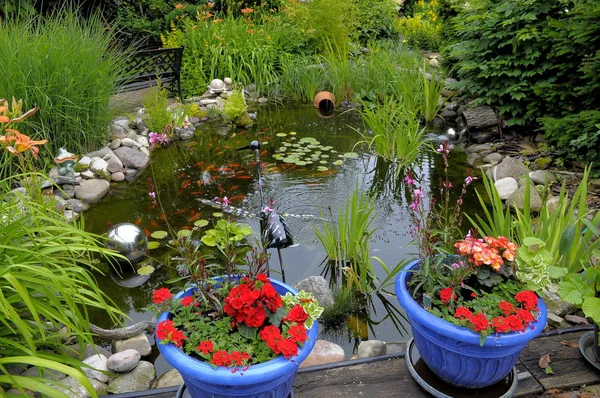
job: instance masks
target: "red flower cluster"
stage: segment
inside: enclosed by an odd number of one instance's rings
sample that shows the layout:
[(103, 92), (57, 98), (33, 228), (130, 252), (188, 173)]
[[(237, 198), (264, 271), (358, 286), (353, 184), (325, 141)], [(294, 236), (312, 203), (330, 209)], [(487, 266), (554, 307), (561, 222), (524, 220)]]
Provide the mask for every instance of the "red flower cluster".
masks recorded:
[(162, 289), (158, 289), (153, 292), (152, 299), (154, 304), (160, 304), (167, 300), (171, 299), (173, 297), (169, 289), (165, 288), (160, 288)]
[[(439, 290), (441, 291), (440, 292), (440, 297), (442, 301), (443, 304), (448, 304), (452, 298), (453, 293), (453, 289), (450, 287)], [(454, 295), (454, 296), (456, 300), (457, 295)]]
[(293, 325), (288, 331), (288, 337), (286, 338), (282, 335), (280, 329), (272, 325), (264, 327), (260, 332), (260, 337), (273, 352), (277, 354), (282, 354), (286, 358), (290, 358), (298, 354), (298, 343), (302, 343), (306, 341), (307, 337), (306, 330), (303, 325)]
[(294, 305), (296, 306), (292, 307), (287, 316), (283, 318), (283, 321), (294, 322), (300, 324), (304, 324), (308, 317), (308, 315), (305, 311), (301, 305)]
[(504, 260), (514, 261), (517, 245), (509, 241), (506, 237), (500, 236), (496, 239), (492, 237), (488, 236), (483, 239), (467, 238), (463, 240), (456, 242), (454, 246), (457, 250), (457, 254), (468, 256), (469, 262), (477, 266), (488, 265), (498, 271), (504, 263)]
[(213, 351), (214, 346), (212, 342), (208, 340), (207, 341), (203, 341), (197, 346), (197, 350), (204, 354), (212, 353)]
[[(524, 308), (516, 308), (511, 302), (503, 301), (498, 304), (498, 308), (506, 315), (492, 318), (491, 323), (492, 329), (498, 333), (519, 332), (523, 331), (533, 323), (536, 319), (531, 311), (538, 311), (537, 307), (538, 297), (532, 291), (524, 291), (516, 294), (515, 299), (522, 304)], [(486, 315), (482, 313), (473, 314), (467, 307), (458, 307), (453, 316), (462, 321), (468, 321), (475, 331), (485, 331), (490, 325)]]
[(156, 335), (158, 339), (167, 341), (172, 343), (179, 347), (183, 346), (183, 341), (188, 339), (183, 333), (183, 332), (175, 328), (173, 321), (169, 320), (161, 321), (157, 326)]
[(181, 305), (185, 307), (190, 306), (193, 302), (194, 306), (198, 306), (198, 302), (197, 304), (192, 294), (192, 296), (188, 296), (184, 297), (181, 301)]
[(234, 319), (235, 323), (244, 323), (249, 327), (253, 327), (257, 328), (263, 325), (267, 316), (267, 310), (273, 313), (277, 311), (283, 304), (281, 297), (264, 274), (257, 275), (257, 282), (246, 277), (236, 286), (231, 289), (228, 296), (225, 299), (224, 311)]
[(246, 364), (245, 360), (246, 361), (250, 359), (250, 355), (246, 352), (235, 351), (230, 353), (224, 350), (217, 350), (213, 355), (213, 356), (210, 362), (217, 366), (224, 366), (226, 367), (235, 365), (240, 366)]

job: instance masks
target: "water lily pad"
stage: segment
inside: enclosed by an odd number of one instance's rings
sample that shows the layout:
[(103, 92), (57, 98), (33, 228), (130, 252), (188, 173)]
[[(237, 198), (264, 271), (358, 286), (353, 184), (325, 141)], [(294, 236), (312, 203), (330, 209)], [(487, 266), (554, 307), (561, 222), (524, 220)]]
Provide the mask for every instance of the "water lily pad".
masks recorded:
[(329, 169), (327, 167), (323, 166), (318, 166), (317, 169), (317, 171), (328, 171)]
[(160, 242), (156, 241), (149, 241), (147, 247), (150, 250), (156, 249), (160, 247)]
[(184, 229), (177, 231), (177, 235), (179, 238), (184, 237), (188, 237), (192, 234), (192, 230)]
[(325, 160), (320, 160), (319, 163), (322, 164), (326, 164), (329, 162)]
[(283, 146), (279, 148), (278, 147), (277, 151), (284, 152), (288, 149), (287, 148), (286, 146)]
[(292, 145), (292, 144), (288, 142), (283, 142), (283, 145), (287, 147), (293, 146)]
[(289, 137), (289, 140), (293, 140), (292, 141), (296, 140), (296, 137)]
[(344, 153), (342, 156), (349, 159), (355, 159), (359, 157), (359, 155), (357, 153), (353, 152), (346, 152), (348, 153)]
[(137, 273), (140, 275), (149, 275), (153, 273), (155, 269), (153, 266), (149, 265), (147, 265), (140, 267), (137, 271)]
[(327, 154), (321, 154), (320, 157), (323, 158), (328, 158), (331, 157)]
[(151, 232), (151, 237), (155, 239), (163, 239), (168, 236), (168, 232), (160, 230), (156, 231), (155, 230), (152, 234)]
[(299, 166), (303, 166), (307, 164), (307, 163), (308, 162), (299, 160), (294, 163)]
[(297, 133), (293, 131), (288, 133), (290, 134), (288, 135), (296, 135)]
[(286, 163), (295, 163), (298, 159), (297, 157), (289, 156), (282, 159), (282, 161)]
[(305, 163), (308, 165), (315, 163), (311, 160), (305, 160)]
[(208, 220), (200, 219), (196, 221), (195, 220), (194, 225), (197, 227), (201, 228), (209, 224)]
[(333, 165), (338, 166), (342, 165), (343, 164), (343, 160), (339, 159), (341, 160), (337, 160), (333, 162)]
[(223, 217), (223, 213), (221, 212), (215, 212), (211, 214), (213, 215), (211, 216), (216, 217)]
[(286, 137), (287, 135), (287, 133), (277, 133), (276, 136), (279, 137)]

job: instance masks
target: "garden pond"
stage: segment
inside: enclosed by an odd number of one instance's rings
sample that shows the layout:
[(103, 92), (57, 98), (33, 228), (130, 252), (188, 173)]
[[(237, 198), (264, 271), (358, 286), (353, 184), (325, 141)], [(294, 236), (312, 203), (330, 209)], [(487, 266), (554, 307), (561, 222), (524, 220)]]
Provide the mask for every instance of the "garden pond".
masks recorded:
[[(198, 129), (194, 140), (177, 142), (153, 151), (151, 165), (135, 180), (114, 185), (108, 195), (92, 206), (85, 216), (86, 230), (102, 234), (117, 223), (128, 222), (137, 224), (149, 235), (157, 231), (168, 230), (167, 222), (176, 231), (195, 229), (198, 238), (221, 217), (219, 210), (201, 203), (201, 199), (212, 199), (218, 196), (227, 196), (233, 206), (255, 213), (259, 213), (260, 201), (256, 184), (256, 165), (253, 151), (236, 151), (256, 139), (262, 143), (261, 155), (265, 200), (273, 199), (278, 213), (321, 215), (330, 220), (330, 207), (336, 219), (338, 210), (357, 186), (375, 197), (376, 214), (373, 225), (376, 229), (370, 245), (371, 253), (392, 268), (402, 259), (413, 257), (417, 247), (411, 247), (409, 203), (401, 175), (397, 177), (395, 165), (372, 154), (365, 144), (355, 145), (363, 140), (364, 126), (355, 111), (338, 111), (325, 118), (311, 107), (286, 107), (260, 106), (255, 125), (247, 129), (227, 129), (209, 122)], [(124, 267), (120, 277), (113, 271), (96, 277), (100, 286), (124, 313), (131, 317), (129, 324), (152, 317), (144, 309), (151, 301), (152, 290), (165, 286), (165, 282), (177, 277), (176, 261), (167, 261), (177, 255), (167, 247), (167, 239), (158, 240), (149, 236), (149, 241), (161, 246), (149, 251), (149, 257), (135, 267), (151, 264), (155, 271), (148, 276), (138, 275)], [(391, 284), (387, 289), (391, 294), (373, 298), (371, 307), (362, 319), (351, 319), (349, 332), (337, 337), (327, 336), (329, 340), (341, 345), (349, 357), (362, 337), (387, 341), (404, 341), (410, 338)], [(294, 238), (294, 245), (282, 250), (286, 281), (290, 285), (310, 276), (323, 274), (327, 255), (313, 231), (322, 224), (319, 219), (287, 217), (286, 221)], [(443, 175), (443, 159), (429, 151), (420, 155), (415, 170), (423, 179), (426, 192), (437, 192), (437, 182)], [(451, 151), (450, 179), (455, 187), (460, 187), (468, 168), (464, 151)], [(280, 279), (277, 252), (270, 248), (272, 276)], [(91, 322), (110, 329), (114, 326), (100, 314), (93, 314)], [(465, 210), (479, 207), (472, 191), (465, 198)], [(148, 191), (150, 178), (162, 205), (154, 205)], [(258, 219), (238, 219), (250, 224), (258, 240)], [(159, 358), (156, 363), (159, 375), (167, 370), (168, 365)], [(378, 277), (385, 278), (385, 272), (377, 262), (372, 263)], [(392, 316), (401, 322), (392, 322)]]

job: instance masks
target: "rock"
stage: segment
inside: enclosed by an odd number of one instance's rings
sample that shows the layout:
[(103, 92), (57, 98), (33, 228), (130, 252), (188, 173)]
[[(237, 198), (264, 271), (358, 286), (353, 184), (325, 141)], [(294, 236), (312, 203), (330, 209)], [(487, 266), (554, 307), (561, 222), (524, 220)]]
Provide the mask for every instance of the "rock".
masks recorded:
[(77, 162), (81, 165), (87, 167), (91, 164), (91, 157), (87, 156), (84, 156)]
[(478, 153), (472, 152), (467, 154), (467, 162), (470, 166), (475, 167), (479, 166), (483, 163), (483, 159), (482, 158)]
[(55, 195), (54, 198), (56, 201), (55, 207), (55, 211), (59, 212), (63, 211), (66, 207), (67, 205), (67, 201), (60, 197)]
[(260, 104), (264, 104), (268, 103), (268, 99), (263, 97), (259, 97), (257, 101)]
[[(67, 199), (72, 198), (76, 196), (76, 189), (74, 185), (68, 184), (64, 184), (66, 185), (62, 185), (60, 189), (54, 192), (56, 193), (54, 194), (64, 199)], [(94, 180), (89, 180), (92, 181)]]
[(141, 147), (140, 149), (139, 147), (140, 152), (149, 157), (150, 155), (149, 149), (145, 147)]
[(406, 343), (404, 342), (387, 342), (386, 345), (386, 350), (385, 354), (387, 355), (398, 354), (404, 353), (406, 350)]
[(141, 356), (146, 356), (150, 354), (152, 350), (150, 343), (146, 334), (143, 333), (136, 336), (123, 340), (117, 340), (113, 341), (113, 352), (116, 353), (131, 349), (137, 350)]
[[(71, 398), (90, 398), (91, 394), (76, 380), (70, 376), (60, 380), (64, 387), (58, 387), (58, 389), (66, 394)], [(107, 388), (107, 384), (101, 382), (97, 380), (92, 378), (90, 381), (94, 389), (98, 395), (104, 395), (108, 392)]]
[[(109, 182), (105, 180), (101, 179), (92, 179), (84, 181), (79, 185), (75, 191), (75, 197), (80, 200), (86, 203), (95, 203), (108, 193), (110, 186)], [(68, 186), (63, 186), (63, 189)]]
[(219, 79), (214, 79), (210, 82), (209, 87), (210, 91), (215, 93), (218, 92), (218, 93), (222, 92), (225, 88), (225, 83), (223, 80)]
[(72, 223), (72, 221), (79, 219), (80, 213), (72, 211), (67, 209), (68, 210), (64, 210), (63, 215), (65, 219), (68, 223)]
[(155, 384), (154, 388), (161, 388), (177, 386), (181, 385), (183, 383), (183, 379), (180, 373), (175, 369), (171, 369), (159, 377)]
[(184, 128), (182, 127), (177, 127), (174, 129), (174, 133), (177, 138), (183, 140), (189, 139), (193, 138), (195, 134), (195, 130), (193, 126), (192, 126)]
[(125, 173), (125, 180), (130, 181), (134, 179), (138, 174), (138, 170), (132, 169), (126, 169), (124, 173)]
[(300, 368), (318, 365), (341, 362), (345, 359), (345, 353), (343, 348), (336, 344), (323, 340), (317, 340), (311, 352), (303, 362), (299, 366)]
[[(14, 388), (13, 388), (6, 391), (7, 394), (14, 394), (11, 396), (19, 396), (22, 394), (18, 389)], [(28, 390), (24, 389), (24, 393), (26, 397), (35, 397), (36, 395), (36, 393), (30, 390)]]
[(544, 300), (548, 310), (548, 313), (552, 312), (560, 317), (564, 317), (568, 313), (572, 312), (574, 305), (563, 301), (558, 293), (558, 283), (552, 283), (547, 287), (542, 290), (541, 295)]
[(111, 180), (116, 182), (120, 182), (125, 180), (125, 175), (123, 172), (119, 171), (111, 174)]
[(108, 392), (115, 394), (135, 392), (138, 391), (142, 391), (150, 389), (155, 379), (155, 368), (150, 362), (144, 361), (140, 361), (138, 365), (130, 372), (120, 375), (109, 383), (108, 388)]
[(94, 157), (90, 166), (90, 170), (91, 170), (95, 173), (101, 176), (106, 175), (108, 172), (108, 163), (104, 160), (103, 159), (98, 157)]
[(429, 60), (429, 65), (433, 67), (437, 68), (439, 67), (439, 63), (437, 59), (435, 58), (433, 58)]
[(85, 179), (92, 179), (96, 177), (96, 176), (94, 172), (90, 170), (86, 170), (81, 173), (81, 176)]
[(317, 300), (320, 306), (324, 307), (328, 307), (334, 305), (334, 298), (333, 293), (329, 286), (328, 282), (321, 276), (311, 276), (297, 283), (293, 287), (298, 290), (303, 290), (312, 293)]
[(567, 325), (566, 321), (561, 317), (549, 311), (548, 310), (547, 317), (548, 321), (548, 325), (553, 326), (551, 327), (558, 328), (562, 327), (567, 326)]
[(510, 177), (506, 177), (495, 182), (495, 186), (501, 199), (504, 200), (508, 199), (519, 187), (518, 182), (514, 178)]
[(483, 158), (483, 161), (486, 163), (497, 163), (502, 161), (504, 157), (501, 154), (497, 153), (494, 152), (487, 155)]
[(493, 128), (487, 128), (479, 130), (469, 130), (469, 134), (470, 138), (473, 142), (479, 143), (479, 144), (488, 142), (498, 137), (499, 133), (497, 126)]
[(108, 156), (107, 163), (107, 171), (111, 173), (119, 172), (124, 170), (123, 164), (119, 158), (115, 155), (114, 154), (110, 156)]
[(493, 169), (492, 174), (493, 181), (496, 181), (506, 177), (511, 177), (518, 181), (522, 176), (528, 174), (528, 170), (526, 166), (519, 160), (509, 157), (507, 157)]
[(441, 117), (447, 121), (456, 119), (457, 115), (458, 114), (454, 111), (446, 108), (441, 111), (439, 116)]
[(203, 99), (199, 101), (199, 105), (205, 106), (208, 105), (218, 104), (218, 101), (215, 99)]
[(137, 136), (135, 140), (137, 143), (143, 147), (148, 147), (150, 146), (149, 142), (147, 138), (143, 136)]
[(550, 196), (546, 201), (545, 205), (549, 214), (552, 214), (559, 207), (560, 203), (560, 198), (556, 196)]
[(477, 167), (484, 172), (487, 172), (495, 167), (495, 164), (484, 164)]
[[(64, 378), (68, 375), (57, 370), (46, 368), (43, 369), (43, 377), (50, 380), (59, 380)], [(20, 376), (31, 377), (39, 377), (39, 372), (38, 374), (39, 367), (33, 366), (23, 372)]]
[[(516, 206), (520, 210), (524, 210), (525, 196), (526, 186), (521, 186), (514, 191), (512, 195), (506, 200), (506, 205), (511, 207)], [(531, 211), (536, 212), (540, 212), (542, 205), (542, 200), (540, 194), (534, 189), (530, 189), (530, 207)]]
[(70, 209), (76, 212), (81, 213), (86, 211), (89, 209), (89, 205), (77, 199), (68, 199), (70, 200), (66, 200), (66, 208)]
[(446, 121), (442, 118), (439, 116), (437, 116), (433, 119), (432, 124), (433, 129), (437, 130), (441, 130), (445, 129), (446, 125)]
[(56, 185), (73, 184), (75, 181), (74, 177), (60, 175), (58, 168), (59, 167), (54, 167), (49, 171), (48, 176)]
[(223, 80), (226, 85), (231, 86), (229, 85), (233, 84), (233, 82), (231, 78), (227, 77), (225, 78), (223, 79), (225, 80)]
[(114, 150), (121, 146), (121, 139), (114, 139), (109, 145), (110, 149)]
[(126, 350), (116, 353), (112, 355), (108, 358), (107, 365), (108, 369), (120, 373), (126, 372), (132, 369), (137, 366), (140, 361), (141, 357), (140, 353), (134, 349), (126, 349)]
[(547, 185), (555, 181), (556, 181), (556, 179), (555, 175), (548, 171), (544, 170), (537, 170), (529, 173), (529, 178), (534, 182), (537, 184), (542, 185)]
[(539, 133), (535, 136), (534, 141), (535, 142), (547, 142), (547, 140), (544, 134), (543, 133)]
[(565, 315), (564, 319), (568, 322), (575, 325), (585, 325), (589, 324), (588, 320), (585, 318), (576, 315), (572, 315), (568, 314), (566, 315)]
[(385, 355), (386, 351), (386, 343), (380, 340), (368, 340), (361, 342), (358, 348), (358, 352), (359, 358), (367, 358)]
[[(87, 344), (85, 349), (81, 358), (87, 358), (92, 356), (93, 355), (103, 355), (108, 358), (112, 355), (111, 352), (104, 348), (98, 345), (93, 346), (89, 344)], [(75, 347), (79, 347), (76, 344)]]
[(483, 144), (471, 145), (464, 150), (468, 153), (474, 152), (476, 153), (480, 153), (484, 151), (493, 151), (492, 147), (489, 143), (487, 143)]
[(137, 142), (130, 138), (123, 138), (121, 141), (121, 146), (130, 147), (134, 147), (136, 143)]
[(83, 372), (91, 379), (95, 379), (101, 382), (106, 383), (110, 380), (109, 376), (102, 372), (108, 372), (107, 361), (106, 355), (99, 354), (95, 354), (83, 360), (83, 363), (89, 365), (92, 369), (86, 367), (82, 367)]
[(128, 147), (121, 147), (114, 150), (115, 153), (121, 161), (125, 168), (138, 169), (145, 168), (149, 161), (149, 156), (143, 153), (136, 149)]
[[(108, 147), (104, 147), (99, 150), (86, 154), (79, 162), (80, 164), (85, 157), (91, 158), (89, 159), (96, 157), (102, 158), (113, 151)], [(90, 161), (91, 164), (91, 159)]]

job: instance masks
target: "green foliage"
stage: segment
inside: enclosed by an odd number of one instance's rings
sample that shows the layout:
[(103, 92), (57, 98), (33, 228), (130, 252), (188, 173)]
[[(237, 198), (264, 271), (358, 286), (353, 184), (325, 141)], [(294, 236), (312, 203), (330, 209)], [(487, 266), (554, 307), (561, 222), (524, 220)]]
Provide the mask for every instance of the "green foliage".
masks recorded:
[(452, 46), (451, 55), (458, 60), (457, 73), (461, 80), (458, 86), (467, 90), (470, 95), (477, 97), (476, 103), (497, 106), (501, 115), (507, 119), (509, 125), (535, 125), (542, 117), (562, 117), (569, 113), (577, 113), (587, 110), (597, 110), (600, 87), (598, 72), (600, 68), (600, 4), (592, 0), (572, 2), (557, 0), (504, 0), (498, 1), (478, 0), (467, 3), (454, 20), (459, 42)]
[(127, 55), (113, 48), (114, 33), (107, 31), (97, 15), (86, 20), (80, 19), (75, 11), (64, 9), (45, 17), (22, 19), (8, 19), (0, 21), (0, 57), (3, 67), (0, 76), (0, 92), (23, 98), (26, 109), (37, 106), (44, 110), (30, 120), (29, 127), (22, 132), (30, 134), (37, 132), (39, 137), (49, 139), (53, 156), (61, 146), (83, 152), (105, 143), (105, 131), (111, 115), (108, 110), (109, 99), (117, 85), (117, 81), (124, 69)]
[(170, 125), (173, 121), (172, 115), (168, 108), (168, 92), (159, 85), (149, 89), (143, 96), (144, 110), (144, 119), (150, 131), (162, 133), (166, 126)]
[(319, 56), (289, 56), (281, 59), (281, 73), (277, 88), (277, 93), (287, 99), (298, 102), (310, 103), (318, 92), (325, 90), (327, 86), (326, 79), (326, 67)]
[(281, 69), (281, 59), (298, 51), (304, 45), (304, 40), (298, 31), (282, 18), (269, 23), (255, 24), (242, 19), (227, 17), (223, 20), (211, 19), (198, 19), (185, 18), (182, 22), (182, 28), (173, 27), (163, 38), (163, 42), (166, 47), (177, 47), (182, 45), (186, 48), (182, 66), (182, 84), (186, 95), (201, 95), (210, 81), (216, 78), (229, 77), (245, 86), (254, 83), (259, 93), (276, 82)]
[(532, 237), (527, 237), (523, 239), (522, 244), (517, 251), (517, 269), (516, 274), (519, 279), (527, 285), (527, 288), (533, 291), (538, 291), (550, 285), (550, 273), (549, 269), (553, 266), (553, 256), (547, 248), (545, 242), (538, 238)]
[[(67, 337), (61, 328), (66, 327), (70, 336), (74, 336), (81, 347), (94, 343), (89, 327), (89, 308), (95, 308), (107, 311), (113, 320), (122, 315), (112, 304), (110, 300), (98, 287), (90, 271), (95, 269), (92, 265), (96, 256), (110, 257), (114, 252), (105, 249), (101, 237), (85, 232), (82, 224), (66, 223), (62, 215), (54, 211), (54, 203), (47, 200), (38, 202), (10, 191), (12, 179), (0, 180), (0, 255), (2, 259), (0, 283), (0, 336), (2, 343), (2, 357), (0, 361), (0, 383), (38, 392), (54, 397), (69, 397), (55, 388), (61, 384), (41, 377), (51, 370), (57, 370), (72, 376), (84, 386), (93, 397), (97, 395), (81, 369), (82, 363), (65, 355), (63, 338)], [(6, 370), (6, 366), (35, 365), (40, 371), (40, 377), (12, 376)], [(30, 174), (15, 176), (15, 178), (36, 177), (46, 179), (46, 176)]]
[(405, 16), (398, 19), (396, 29), (401, 37), (402, 42), (417, 49), (423, 49), (433, 51), (439, 50), (442, 42), (442, 22), (439, 20), (436, 9), (438, 5), (436, 0), (427, 1), (421, 0), (412, 5), (410, 16)]
[(334, 296), (334, 304), (325, 308), (319, 319), (319, 325), (323, 336), (341, 336), (349, 330), (347, 324), (350, 316), (356, 316), (364, 313), (364, 306), (360, 301), (358, 296), (352, 290), (338, 289), (333, 290)]
[(428, 79), (425, 70), (426, 70), (424, 62), (422, 75), (423, 93), (423, 102), (421, 107), (419, 110), (422, 117), (428, 122), (432, 121), (436, 116), (443, 105), (444, 101), (439, 101), (441, 93), (444, 88), (444, 79), (436, 73), (431, 73), (431, 79)]
[[(481, 236), (502, 236), (506, 237), (511, 241), (513, 237), (513, 221), (511, 217), (510, 208), (505, 209), (503, 201), (500, 197), (493, 181), (483, 172), (482, 177), (484, 183), (485, 195), (476, 190), (476, 194), (483, 213), (484, 217), (476, 214), (474, 219), (467, 214), (466, 217), (477, 230)], [(491, 211), (488, 207), (488, 203), (486, 199), (490, 201)]]
[(356, 28), (358, 39), (361, 43), (366, 43), (372, 40), (394, 37), (395, 31), (396, 2), (393, 0), (354, 0), (356, 6), (355, 17)]
[(247, 106), (244, 97), (241, 90), (233, 90), (230, 96), (225, 99), (224, 104), (223, 114), (227, 117), (232, 120), (236, 120), (240, 116), (246, 113)]

